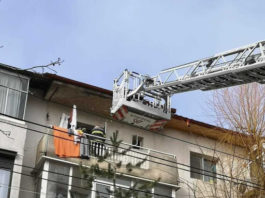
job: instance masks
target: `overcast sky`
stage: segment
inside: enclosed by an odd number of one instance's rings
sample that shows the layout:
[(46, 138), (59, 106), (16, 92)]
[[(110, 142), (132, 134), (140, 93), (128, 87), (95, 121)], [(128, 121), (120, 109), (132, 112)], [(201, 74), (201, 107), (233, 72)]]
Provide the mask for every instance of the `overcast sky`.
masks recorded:
[[(0, 45), (4, 46), (0, 51), (0, 62), (22, 68), (45, 64), (60, 57), (65, 61), (57, 70), (59, 75), (108, 89), (112, 89), (113, 79), (119, 75), (125, 68), (139, 73), (153, 75), (157, 74), (160, 70), (209, 56), (222, 51), (265, 39), (265, 1), (226, 0), (135, 0), (10, 0), (0, 0)], [(211, 92), (196, 91), (175, 95), (172, 100), (172, 106), (176, 108), (178, 114), (184, 116), (205, 122), (213, 122), (206, 102)]]

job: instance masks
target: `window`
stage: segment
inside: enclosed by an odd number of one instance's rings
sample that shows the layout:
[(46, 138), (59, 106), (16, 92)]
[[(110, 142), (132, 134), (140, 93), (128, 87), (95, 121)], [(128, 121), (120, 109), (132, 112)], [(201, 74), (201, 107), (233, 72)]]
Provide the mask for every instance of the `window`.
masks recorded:
[(200, 154), (191, 152), (190, 155), (191, 176), (191, 178), (199, 179), (204, 181), (211, 182), (215, 182), (216, 180), (216, 160), (211, 157), (202, 155)]
[(68, 178), (70, 168), (67, 165), (53, 162), (50, 162), (49, 165), (48, 186), (47, 184), (47, 198), (67, 198), (68, 187), (69, 177)]
[(154, 189), (154, 198), (159, 198), (168, 197), (172, 197), (172, 188), (168, 186), (157, 184)]
[(110, 198), (110, 191), (111, 185), (106, 185), (101, 183), (97, 183), (96, 186), (96, 197), (105, 198)]
[[(109, 179), (101, 177), (97, 177), (96, 181), (95, 196), (95, 197), (99, 196), (101, 198), (113, 198), (113, 196), (112, 192), (114, 192), (113, 182), (112, 179)], [(124, 192), (127, 190), (125, 189), (129, 189), (131, 185), (131, 181), (129, 178), (118, 176), (116, 179), (116, 186), (117, 190), (120, 189)]]
[(29, 80), (26, 78), (21, 76), (8, 74), (9, 73), (4, 73), (0, 71), (0, 113), (1, 113), (22, 119), (24, 116), (24, 112), (26, 101), (28, 90), (28, 84)]
[(140, 147), (143, 147), (143, 137), (137, 136), (139, 135), (134, 135), (132, 139), (132, 144), (134, 149), (140, 149)]
[(85, 182), (86, 180), (79, 179), (82, 178), (82, 174), (80, 168), (78, 167), (74, 167), (73, 170), (72, 184), (71, 189), (71, 193), (74, 198), (91, 198), (91, 190), (89, 190), (89, 184)]
[(95, 126), (83, 123), (79, 122), (77, 122), (77, 129), (81, 129), (85, 128), (86, 129), (86, 133), (90, 133), (91, 131)]
[(12, 173), (14, 161), (15, 155), (15, 153), (7, 151), (0, 150), (0, 197), (3, 198), (8, 198), (9, 196), (9, 189), (11, 182)]

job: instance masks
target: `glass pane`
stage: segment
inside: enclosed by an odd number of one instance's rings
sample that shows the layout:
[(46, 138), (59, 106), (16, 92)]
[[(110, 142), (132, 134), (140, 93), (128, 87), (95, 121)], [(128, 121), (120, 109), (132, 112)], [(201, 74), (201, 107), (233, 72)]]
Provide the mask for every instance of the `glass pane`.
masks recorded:
[(6, 102), (6, 100), (7, 88), (3, 87), (0, 86), (0, 113), (4, 113)]
[(0, 85), (7, 86), (8, 84), (8, 80), (10, 75), (3, 73), (0, 72)]
[(132, 140), (132, 144), (134, 149), (140, 149), (140, 147), (143, 147), (143, 137), (142, 137), (135, 135), (134, 135)]
[(91, 196), (91, 192), (88, 187), (88, 183), (87, 185), (85, 181), (84, 183), (81, 178), (82, 178), (81, 171), (79, 168), (75, 167), (73, 170), (72, 185), (71, 192), (74, 196), (76, 198), (90, 198)]
[(110, 194), (109, 192), (110, 188), (109, 186), (100, 184), (96, 184), (96, 197), (104, 198), (108, 198), (110, 197), (109, 193)]
[(10, 176), (11, 174), (9, 170), (0, 169), (0, 197), (3, 198), (8, 198), (9, 187), (10, 181)]
[(197, 155), (193, 153), (191, 153), (190, 158), (191, 174), (191, 178), (202, 179), (202, 160), (201, 156)]
[(172, 188), (164, 185), (156, 185), (154, 189), (154, 198), (170, 197), (172, 197)]
[(126, 177), (117, 177), (116, 182), (118, 184), (129, 187), (131, 186), (131, 179)]
[(28, 90), (28, 79), (20, 78), (21, 84), (22, 84), (21, 89), (21, 90), (26, 91)]
[(68, 186), (69, 169), (71, 169), (65, 165), (61, 165), (58, 163), (50, 162), (50, 166), (49, 171), (50, 171), (48, 177), (47, 194), (47, 198), (59, 198), (57, 197), (63, 198), (67, 198)]
[(132, 141), (132, 145), (137, 145), (137, 136), (134, 135)]
[(0, 150), (0, 168), (4, 169), (8, 169), (12, 170), (13, 168), (14, 161), (14, 157), (6, 155), (2, 153), (1, 152), (1, 148)]
[(143, 147), (143, 137), (139, 137), (138, 135), (138, 146)]
[(204, 176), (205, 174), (204, 179), (204, 181), (211, 182), (213, 182), (217, 179), (213, 178), (216, 176), (216, 166), (215, 162), (209, 161), (211, 160), (204, 159), (204, 171), (205, 169)]
[(20, 90), (27, 91), (28, 89), (28, 79), (25, 78), (15, 74), (13, 75), (12, 75), (5, 73), (0, 72), (0, 85), (6, 86), (10, 88)]
[(38, 175), (35, 188), (36, 188), (36, 192), (38, 192), (36, 194), (36, 198), (40, 198), (41, 186), (41, 180), (42, 182), (41, 177), (42, 179), (42, 174), (38, 174)]
[(147, 188), (146, 185), (148, 183), (141, 181), (133, 181), (137, 183), (136, 188), (136, 192), (135, 190), (136, 195), (140, 198), (143, 198), (147, 196), (151, 196), (152, 194), (152, 189)]
[(20, 100), (21, 96), (21, 92), (9, 89), (8, 91), (8, 95), (6, 111), (5, 114), (15, 117), (18, 117), (19, 112)]
[(16, 76), (6, 74), (4, 75), (8, 75), (5, 77), (8, 78), (7, 82), (6, 86), (7, 84), (7, 87), (19, 90), (21, 90), (22, 86), (22, 78), (20, 78)]
[(25, 93), (21, 93), (21, 95), (19, 107), (18, 118), (23, 119), (24, 112), (26, 103), (26, 98), (27, 94)]

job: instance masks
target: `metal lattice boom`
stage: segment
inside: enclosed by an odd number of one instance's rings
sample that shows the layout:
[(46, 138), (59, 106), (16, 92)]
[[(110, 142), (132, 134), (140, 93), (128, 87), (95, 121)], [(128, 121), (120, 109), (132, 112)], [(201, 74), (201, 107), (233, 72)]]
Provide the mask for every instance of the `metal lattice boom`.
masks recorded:
[(123, 73), (120, 77), (114, 80), (112, 105), (111, 112), (113, 115), (129, 123), (133, 123), (135, 125), (143, 126), (146, 128), (157, 125), (162, 121), (158, 120), (169, 120), (171, 116), (171, 97), (173, 94), (195, 90), (209, 90), (233, 86), (252, 82), (265, 83), (265, 41), (261, 41), (256, 43), (214, 55), (214, 56), (171, 68), (161, 71), (158, 75), (151, 77), (126, 70)]
[(145, 91), (152, 93), (172, 94), (184, 92), (198, 89), (203, 90), (208, 90), (215, 89), (237, 85), (253, 82), (265, 83), (265, 41), (261, 41), (250, 45), (220, 53), (208, 58), (203, 59), (161, 71), (158, 75), (152, 78), (154, 83), (145, 87)]

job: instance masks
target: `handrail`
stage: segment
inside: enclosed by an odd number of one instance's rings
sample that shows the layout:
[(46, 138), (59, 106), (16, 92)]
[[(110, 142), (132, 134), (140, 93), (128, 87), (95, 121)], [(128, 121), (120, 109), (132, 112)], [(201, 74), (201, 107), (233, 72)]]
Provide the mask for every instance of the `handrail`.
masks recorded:
[[(152, 152), (161, 154), (170, 156), (174, 158), (176, 158), (176, 155), (164, 152), (149, 148), (146, 147), (136, 146), (140, 148), (139, 149), (150, 151)], [(86, 134), (87, 136), (92, 137), (93, 137), (104, 140), (111, 141), (109, 138), (105, 138), (97, 136), (90, 134)], [(121, 144), (129, 146), (135, 146), (137, 145), (133, 145), (125, 142), (122, 142)], [(140, 150), (139, 152), (141, 152)]]

